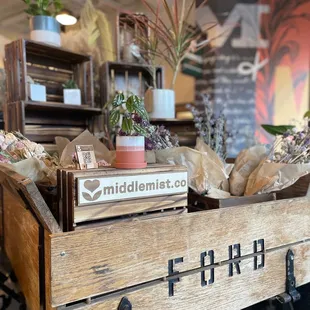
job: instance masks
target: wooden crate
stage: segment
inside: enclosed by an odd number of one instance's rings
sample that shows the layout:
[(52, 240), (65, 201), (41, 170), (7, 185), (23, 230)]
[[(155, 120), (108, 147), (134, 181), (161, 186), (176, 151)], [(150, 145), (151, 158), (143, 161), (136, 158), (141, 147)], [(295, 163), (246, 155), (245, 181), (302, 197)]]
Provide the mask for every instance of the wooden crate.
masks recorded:
[(5, 46), (5, 68), (6, 74), (7, 96), (6, 100), (8, 103), (20, 101), (28, 101), (28, 90), (26, 78), (28, 74), (35, 82), (46, 86), (47, 98), (47, 102), (63, 102), (63, 88), (62, 84), (72, 78), (81, 90), (82, 102), (83, 105), (94, 106), (93, 71), (92, 60), (90, 56), (78, 54), (64, 49), (28, 40), (20, 39)]
[(196, 192), (190, 191), (188, 195), (189, 211), (196, 211), (216, 209), (221, 208), (232, 207), (236, 206), (253, 204), (276, 200), (276, 194), (272, 193), (268, 194), (262, 194), (250, 196), (230, 197), (231, 198), (219, 199), (212, 198), (200, 195)]
[[(146, 213), (161, 212), (166, 210), (183, 209), (187, 206), (187, 169), (182, 166), (160, 165), (154, 164), (142, 169), (131, 170), (110, 168), (103, 168), (91, 170), (77, 170), (63, 169), (58, 171), (57, 175), (59, 210), (60, 217), (59, 222), (64, 231), (71, 231), (80, 226), (90, 222)], [(169, 188), (159, 186), (164, 185), (169, 181)], [(178, 181), (178, 187), (172, 185)]]
[(307, 174), (299, 179), (292, 185), (291, 186), (280, 191), (276, 192), (277, 199), (285, 199), (299, 197), (303, 197), (309, 194), (308, 193), (308, 192), (310, 184), (310, 174)]
[(20, 102), (6, 103), (4, 105), (4, 112), (5, 130), (10, 131), (19, 131), (29, 139), (35, 142), (51, 144), (54, 143), (55, 136), (62, 136), (72, 140), (85, 130), (87, 129), (91, 132), (94, 132), (96, 117), (101, 114), (101, 109), (90, 107), (85, 105), (77, 106), (67, 105), (59, 103), (47, 103), (28, 101), (18, 101)]
[[(108, 225), (88, 226), (76, 231), (64, 233), (57, 224), (34, 184), (28, 179), (18, 175), (13, 171), (1, 167), (0, 178), (3, 189), (3, 213), (4, 248), (13, 267), (27, 302), (28, 308), (32, 310), (49, 309), (118, 310), (121, 300), (125, 297), (129, 300), (135, 310), (179, 309), (194, 310), (213, 309), (222, 310), (234, 310), (241, 309), (272, 297), (285, 291), (286, 279), (286, 255), (289, 249), (293, 250), (295, 257), (295, 273), (297, 286), (310, 282), (310, 200), (306, 197), (302, 198), (267, 202), (161, 218), (113, 223)], [(232, 258), (230, 249), (240, 249), (240, 254)], [(240, 268), (240, 273), (237, 272), (236, 263)]]
[[(147, 90), (147, 85), (152, 85), (152, 77), (148, 69), (147, 65), (129, 63), (119, 62), (107, 62), (100, 68), (101, 84), (100, 86), (101, 90), (101, 94), (102, 106), (103, 106), (112, 99), (116, 91), (122, 91), (129, 94), (131, 92), (144, 98), (145, 91)], [(164, 71), (163, 67), (158, 66), (156, 70), (157, 84), (159, 89), (164, 87)]]

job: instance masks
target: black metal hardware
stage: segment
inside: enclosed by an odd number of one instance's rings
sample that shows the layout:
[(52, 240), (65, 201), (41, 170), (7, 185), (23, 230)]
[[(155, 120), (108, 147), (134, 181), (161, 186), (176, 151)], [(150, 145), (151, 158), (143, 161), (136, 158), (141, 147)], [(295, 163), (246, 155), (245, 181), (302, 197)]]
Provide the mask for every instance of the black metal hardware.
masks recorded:
[(118, 310), (132, 310), (132, 305), (127, 297), (123, 297), (119, 305)]
[[(259, 269), (264, 268), (265, 264), (265, 255), (266, 254), (262, 253), (261, 257), (261, 261), (259, 265), (258, 262), (258, 256), (255, 256), (254, 259), (254, 270), (258, 270)], [(262, 252), (264, 252), (265, 248), (264, 241), (264, 239), (261, 239), (254, 241), (254, 253), (258, 253), (258, 245), (260, 245), (260, 251)]]
[(298, 301), (301, 297), (300, 293), (296, 290), (296, 282), (294, 274), (294, 254), (292, 250), (289, 250), (286, 257), (286, 293), (277, 296), (277, 299), (283, 304), (285, 304)]
[[(180, 258), (173, 259), (168, 261), (168, 275), (171, 276), (176, 275), (180, 272), (175, 270), (174, 269), (175, 264), (178, 264), (183, 262), (183, 257), (178, 257)], [(169, 297), (175, 296), (174, 295), (174, 287), (176, 283), (180, 282), (180, 278), (174, 278), (176, 279), (169, 280), (168, 285), (168, 289)]]
[[(241, 249), (240, 244), (229, 245), (229, 260), (233, 260), (232, 259), (241, 257)], [(232, 277), (234, 273), (234, 266), (233, 268), (234, 264), (237, 272), (237, 274), (241, 274), (240, 266), (240, 262), (242, 261), (237, 261), (234, 263), (230, 263), (229, 266), (229, 277)]]

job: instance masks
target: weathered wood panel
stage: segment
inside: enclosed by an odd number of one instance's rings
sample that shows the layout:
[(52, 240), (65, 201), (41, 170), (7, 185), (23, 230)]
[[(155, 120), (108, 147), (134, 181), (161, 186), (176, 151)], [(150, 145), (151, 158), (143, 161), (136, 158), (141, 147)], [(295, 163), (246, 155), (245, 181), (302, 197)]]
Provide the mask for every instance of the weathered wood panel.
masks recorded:
[(0, 170), (0, 182), (3, 187), (7, 190), (14, 195), (15, 200), (17, 200), (21, 203), (27, 204), (26, 208), (30, 208), (37, 218), (39, 223), (50, 233), (56, 233), (61, 231), (60, 227), (55, 220), (51, 212), (42, 197), (37, 187), (29, 178), (25, 177), (6, 167), (2, 166)]
[(299, 199), (278, 201), (196, 213), (178, 216), (126, 223), (122, 223), (63, 234), (53, 235), (51, 240), (52, 278), (52, 294), (53, 306), (61, 305), (92, 296), (110, 292), (167, 276), (168, 261), (174, 259), (182, 257), (184, 262), (178, 265), (178, 271), (186, 271), (201, 267), (200, 255), (205, 251), (213, 250), (215, 254), (215, 264), (228, 259), (228, 249), (230, 245), (241, 244), (241, 256), (253, 253), (253, 242), (263, 238), (265, 242), (265, 249), (271, 249), (310, 238), (310, 211), (308, 198)]
[(4, 200), (3, 202), (4, 208), (3, 212), (4, 218), (4, 246), (6, 254), (8, 257), (15, 273), (22, 291), (25, 297), (27, 305), (31, 310), (40, 310), (40, 297), (39, 262), (39, 225), (29, 210), (7, 190), (4, 190), (3, 196)]
[[(136, 310), (143, 310), (147, 309), (152, 310), (160, 309), (183, 310), (205, 310), (209, 309), (224, 310), (238, 310), (275, 296), (285, 291), (285, 258), (289, 247), (270, 252), (266, 256), (266, 264), (265, 269), (253, 270), (253, 258), (247, 259), (240, 264), (241, 268), (241, 274), (228, 277), (228, 266), (226, 265), (215, 269), (215, 282), (207, 286), (201, 286), (201, 273), (197, 273), (181, 278), (181, 281), (175, 284), (175, 295), (169, 298), (168, 291), (168, 283), (165, 282), (138, 290), (129, 290), (110, 297), (94, 299), (94, 303), (89, 305), (83, 304), (73, 306), (68, 308), (68, 310), (74, 309), (93, 310), (117, 310), (122, 297), (126, 296), (132, 304), (132, 308)], [(295, 269), (297, 286), (310, 282), (310, 242), (304, 244), (300, 244), (292, 247), (295, 254)]]
[(100, 205), (76, 207), (74, 211), (74, 219), (75, 223), (84, 222), (103, 218), (107, 218), (137, 213), (150, 212), (158, 210), (162, 210), (175, 208), (180, 207), (187, 207), (187, 194), (181, 194), (179, 195), (165, 196), (155, 197), (143, 199), (138, 199), (127, 201), (119, 201), (111, 202)]

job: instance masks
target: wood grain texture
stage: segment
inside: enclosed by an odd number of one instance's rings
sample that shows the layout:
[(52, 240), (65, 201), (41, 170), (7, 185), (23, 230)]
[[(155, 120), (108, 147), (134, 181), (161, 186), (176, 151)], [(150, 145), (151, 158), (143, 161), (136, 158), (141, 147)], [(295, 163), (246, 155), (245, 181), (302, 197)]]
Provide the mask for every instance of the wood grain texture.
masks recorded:
[(307, 174), (299, 179), (292, 185), (276, 193), (277, 199), (284, 199), (300, 197), (306, 196), (308, 194), (310, 186), (310, 174)]
[(40, 310), (39, 265), (39, 225), (34, 218), (30, 211), (26, 210), (25, 206), (20, 201), (15, 199), (14, 195), (4, 188), (4, 248), (7, 256), (17, 277), (19, 284), (24, 295), (29, 309), (36, 310)]
[(85, 222), (91, 220), (114, 217), (118, 216), (138, 213), (151, 212), (158, 210), (173, 209), (171, 208), (183, 207), (187, 206), (187, 194), (179, 194), (181, 195), (164, 196), (142, 199), (137, 199), (125, 201), (119, 201), (107, 203), (99, 205), (76, 207), (74, 210), (74, 223)]
[[(166, 282), (149, 287), (143, 288), (139, 290), (130, 292), (130, 290), (121, 293), (117, 296), (103, 298), (98, 300), (94, 299), (93, 304), (87, 305), (82, 303), (65, 309), (98, 310), (117, 310), (121, 300), (125, 296), (129, 299), (134, 310), (154, 310), (158, 309), (181, 310), (205, 310), (209, 309), (224, 310), (239, 310), (282, 293), (285, 291), (285, 257), (289, 247), (277, 250), (266, 255), (266, 268), (253, 271), (253, 258), (246, 260), (241, 263), (241, 274), (229, 278), (227, 265), (215, 269), (215, 282), (209, 286), (201, 287), (201, 275), (198, 273), (184, 277), (175, 285), (175, 294), (172, 298), (168, 296), (168, 283)], [(310, 243), (293, 246), (292, 249), (295, 254), (295, 273), (298, 286), (310, 282)]]
[(194, 206), (202, 210), (207, 210), (220, 208), (237, 206), (249, 204), (258, 203), (276, 200), (276, 195), (273, 193), (256, 195), (250, 196), (232, 197), (224, 199), (216, 199), (205, 196), (200, 195), (195, 192), (191, 192), (188, 194), (189, 198), (189, 205)]
[(15, 199), (27, 204), (27, 208), (30, 208), (37, 218), (39, 222), (48, 232), (53, 233), (61, 232), (60, 228), (48, 207), (42, 197), (38, 189), (34, 183), (28, 178), (20, 175), (14, 171), (6, 167), (1, 166), (0, 171), (0, 182), (5, 189), (9, 191), (14, 195), (15, 195)]
[[(200, 266), (200, 254), (204, 251), (212, 249), (216, 254), (216, 262), (227, 261), (228, 251), (228, 246), (240, 243), (242, 247), (242, 255), (253, 254), (253, 240), (264, 239), (266, 250), (309, 238), (310, 234), (310, 200), (306, 198), (298, 199), (286, 200), (207, 211), (177, 216), (125, 223), (117, 223), (107, 226), (81, 230), (64, 234), (52, 235), (51, 245), (52, 269), (52, 292), (53, 306), (61, 305), (92, 296), (110, 292), (156, 279), (167, 276), (167, 264), (169, 260), (183, 256), (184, 263), (180, 265), (179, 271), (191, 270)], [(62, 251), (67, 255), (61, 256)], [(87, 243), (87, 251), (84, 250)]]
[(51, 310), (56, 309), (51, 306), (52, 299), (51, 298), (51, 252), (50, 235), (45, 229), (44, 234), (44, 258), (45, 264), (44, 268), (45, 274), (45, 310)]

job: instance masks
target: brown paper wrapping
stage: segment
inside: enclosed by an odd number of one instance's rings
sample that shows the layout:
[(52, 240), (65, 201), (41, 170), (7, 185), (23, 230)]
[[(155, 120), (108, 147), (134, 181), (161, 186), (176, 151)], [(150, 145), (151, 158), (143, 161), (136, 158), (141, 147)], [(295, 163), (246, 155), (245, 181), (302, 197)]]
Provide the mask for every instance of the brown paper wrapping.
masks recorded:
[[(96, 159), (98, 162), (102, 160), (106, 161), (107, 163), (111, 163), (113, 159), (111, 158), (111, 154), (107, 147), (102, 143), (93, 135), (87, 130), (86, 130), (82, 133), (76, 138), (65, 146), (62, 153), (60, 155), (59, 153), (60, 159), (60, 165), (64, 167), (66, 167), (72, 165), (72, 155), (75, 154), (76, 150), (76, 145), (93, 145), (95, 153)], [(63, 142), (64, 140), (58, 138), (58, 142), (59, 141)]]
[(19, 174), (29, 178), (34, 182), (39, 183), (50, 185), (57, 185), (56, 174), (56, 167), (51, 168), (46, 165), (43, 160), (40, 160), (36, 158), (29, 158), (13, 164), (0, 164), (14, 170)]
[[(226, 198), (230, 196), (229, 191), (228, 177), (223, 163), (218, 159), (216, 154), (207, 146), (203, 146), (203, 152), (186, 147), (181, 147), (164, 150), (156, 151), (156, 160), (158, 163), (179, 165), (183, 165), (188, 168), (189, 182), (189, 187), (201, 194), (207, 192), (208, 196), (215, 198)], [(200, 143), (199, 149), (202, 149)]]
[(262, 160), (258, 167), (253, 171), (248, 180), (247, 187), (246, 185), (245, 195), (248, 196), (255, 194), (264, 193), (268, 193), (278, 191), (288, 187), (295, 183), (299, 178), (309, 173), (310, 173), (310, 164), (291, 164), (273, 163), (269, 163), (264, 160)]
[(237, 157), (235, 161), (234, 167), (230, 175), (229, 181), (230, 187), (230, 193), (235, 196), (243, 196), (247, 185), (248, 179), (251, 174), (257, 167), (260, 163), (262, 159), (266, 157), (267, 150), (265, 146), (261, 145), (257, 145), (245, 150), (241, 151)]

